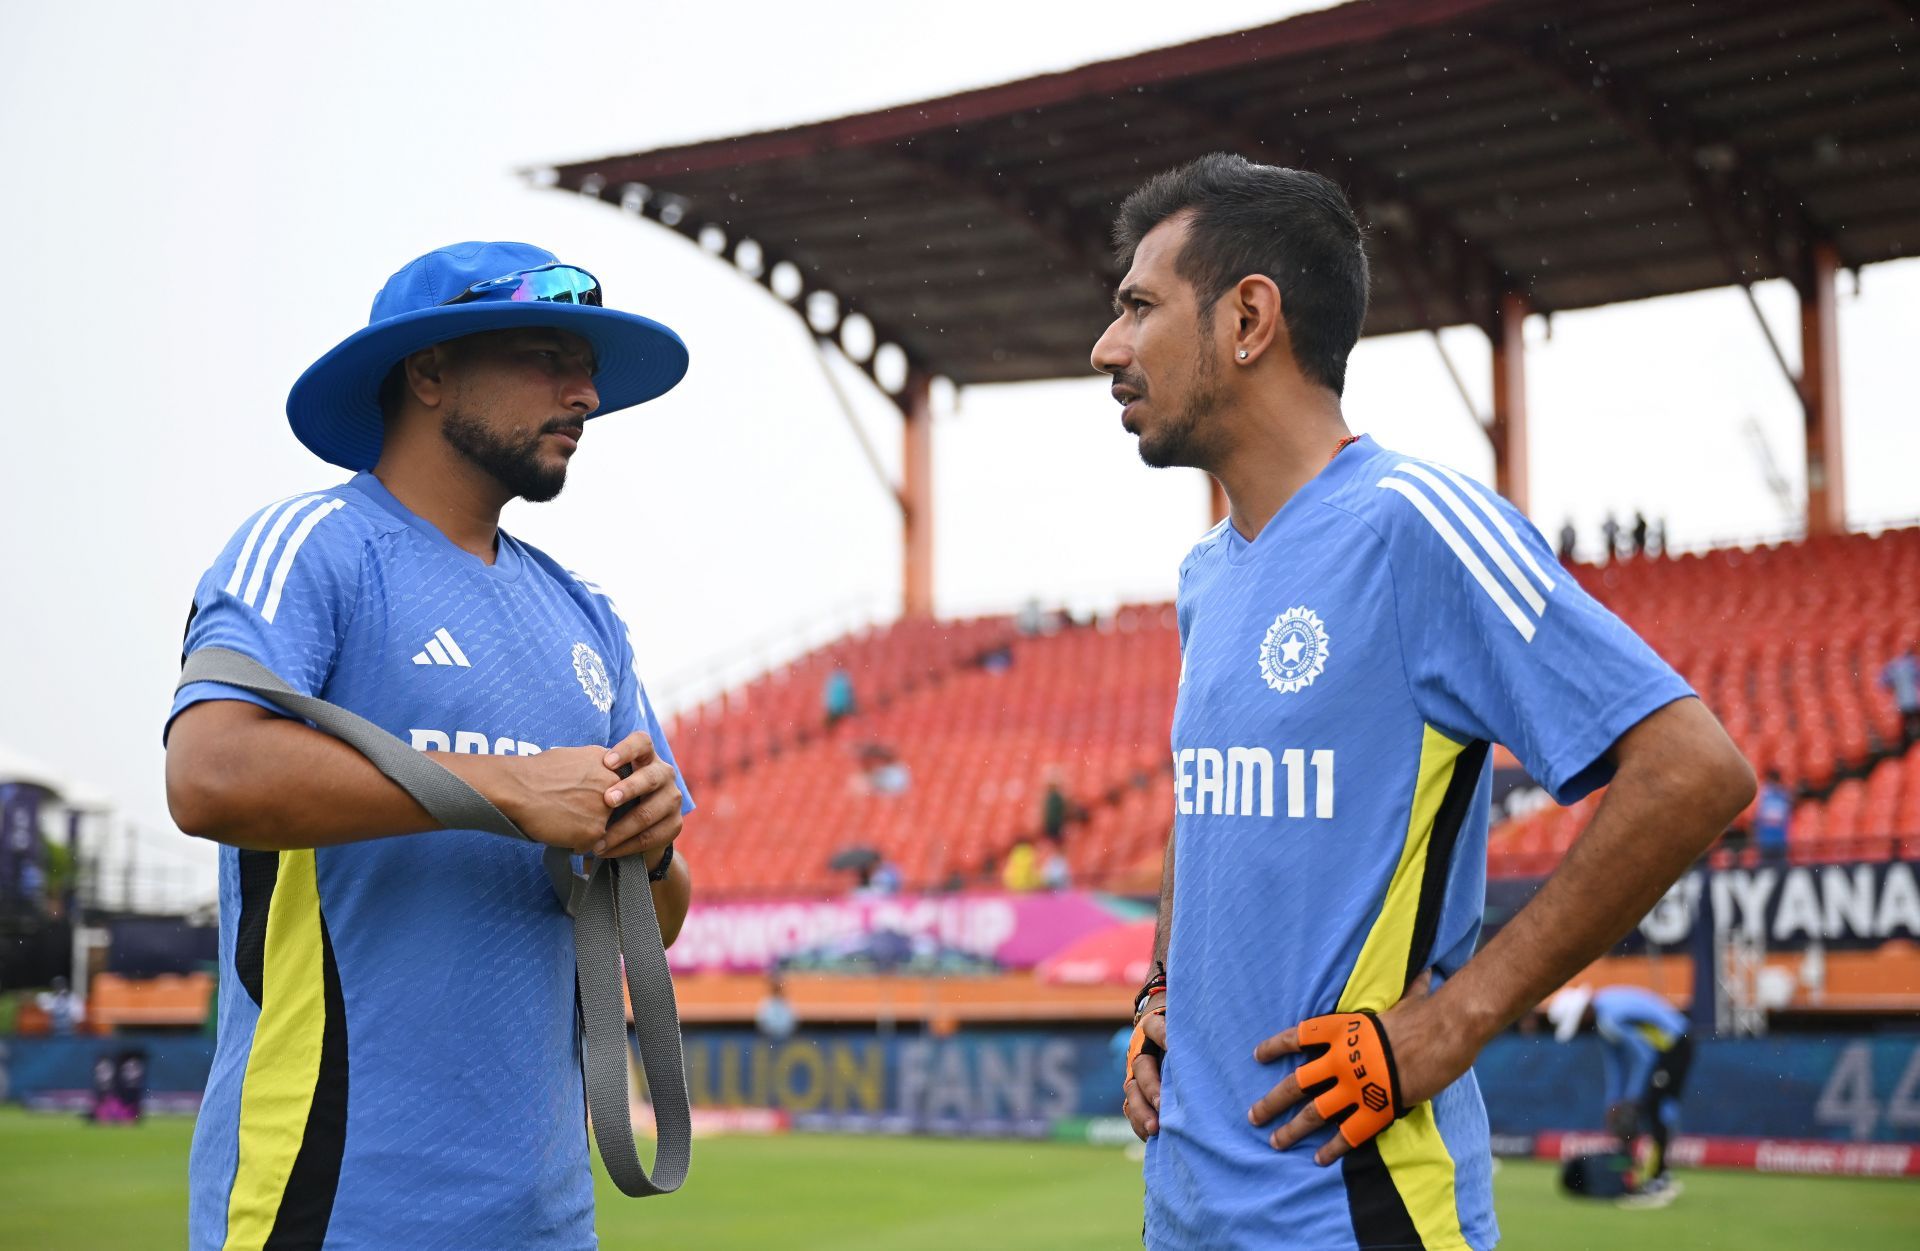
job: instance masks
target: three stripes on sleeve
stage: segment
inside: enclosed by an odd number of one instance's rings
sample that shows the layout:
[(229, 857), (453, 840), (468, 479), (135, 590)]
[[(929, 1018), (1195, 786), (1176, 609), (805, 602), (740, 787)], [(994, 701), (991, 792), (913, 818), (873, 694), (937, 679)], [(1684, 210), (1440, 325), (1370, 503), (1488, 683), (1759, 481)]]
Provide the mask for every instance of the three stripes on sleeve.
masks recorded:
[(299, 551), (320, 523), (345, 505), (343, 500), (320, 494), (306, 494), (283, 500), (263, 510), (248, 532), (224, 590), (258, 610), (266, 622), (272, 623), (280, 606), (283, 590)]
[[(1557, 586), (1494, 502), (1454, 470), (1404, 460), (1376, 484), (1408, 499), (1524, 640), (1530, 644), (1547, 609), (1545, 595)], [(1504, 583), (1488, 568), (1489, 560), (1498, 569)], [(1461, 524), (1459, 529), (1447, 518), (1449, 512)], [(1473, 504), (1470, 510), (1461, 496)]]

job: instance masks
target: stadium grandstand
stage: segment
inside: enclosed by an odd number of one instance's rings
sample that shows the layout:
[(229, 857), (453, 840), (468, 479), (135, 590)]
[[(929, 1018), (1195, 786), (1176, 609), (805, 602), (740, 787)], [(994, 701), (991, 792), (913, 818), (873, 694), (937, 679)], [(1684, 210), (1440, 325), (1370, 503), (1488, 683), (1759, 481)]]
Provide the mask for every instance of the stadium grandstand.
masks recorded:
[[(1046, 778), (1057, 773), (1082, 817), (1063, 840), (1075, 882), (1124, 890), (1154, 889), (1174, 803), (1165, 748), (1179, 661), (1172, 604), (1124, 606), (1107, 619), (1022, 635), (1009, 617), (942, 623), (907, 621), (835, 643), (679, 717), (668, 729), (703, 788), (703, 892), (742, 894), (845, 888), (850, 879), (827, 866), (848, 842), (870, 845), (899, 864), (909, 889), (993, 885), (993, 869), (1017, 841), (1038, 842)], [(1878, 677), (1896, 655), (1920, 639), (1920, 528), (1574, 567), (1582, 585), (1642, 634), (1715, 708), (1760, 775), (1777, 771), (1799, 800), (1791, 828), (1796, 860), (1920, 857), (1920, 773), (1891, 691)], [(1489, 840), (1493, 874), (1520, 878), (1548, 873), (1605, 792), (1568, 808), (1550, 807), (1498, 825)], [(824, 725), (822, 684), (836, 667), (876, 694), (873, 707)], [(882, 743), (917, 779), (902, 795), (864, 785), (859, 748)]]
[[(1911, 773), (1911, 748), (1893, 693), (1879, 678), (1896, 655), (1920, 642), (1920, 530), (1903, 529), (1876, 536), (1844, 535), (1751, 550), (1731, 549), (1578, 569), (1586, 588), (1630, 624), (1681, 672), (1716, 712), (1759, 774), (1777, 773), (1799, 799), (1790, 830), (1792, 857), (1802, 860), (1885, 860), (1920, 855), (1920, 789)], [(1601, 792), (1569, 808), (1545, 810), (1495, 829), (1489, 848), (1495, 873), (1536, 874), (1549, 870), (1597, 806)], [(1750, 808), (1737, 829), (1745, 834), (1754, 815)]]

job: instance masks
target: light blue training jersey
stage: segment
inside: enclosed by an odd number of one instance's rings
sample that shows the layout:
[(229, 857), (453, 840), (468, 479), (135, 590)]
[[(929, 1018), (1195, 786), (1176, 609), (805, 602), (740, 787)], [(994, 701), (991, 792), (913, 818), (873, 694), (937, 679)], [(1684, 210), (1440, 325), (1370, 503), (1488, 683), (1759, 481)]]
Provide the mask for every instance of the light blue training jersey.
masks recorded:
[(1688, 1018), (1666, 1000), (1648, 989), (1631, 986), (1610, 986), (1597, 989), (1592, 1002), (1596, 1031), (1605, 1044), (1606, 1105), (1643, 1096), (1654, 1068), (1661, 1054), (1669, 1050), (1688, 1033)]
[[(446, 830), (306, 851), (220, 850), (220, 988), (217, 1050), (195, 1134), (190, 1167), (190, 1245), (197, 1251), (250, 1248), (571, 1251), (596, 1245), (577, 1030), (571, 925), (542, 866), (542, 847), (480, 832)], [(491, 566), (458, 547), (364, 472), (342, 486), (277, 502), (244, 523), (197, 587), (185, 651), (215, 644), (251, 655), (296, 688), (357, 712), (420, 749), (520, 756), (560, 746), (607, 746), (644, 727), (667, 762), (672, 756), (640, 684), (627, 630), (604, 593), (503, 531)], [(261, 700), (229, 687), (200, 683), (179, 692), (168, 719), (206, 699)]]
[(1250, 1126), (1248, 1108), (1298, 1063), (1257, 1064), (1255, 1044), (1315, 1014), (1389, 1008), (1424, 968), (1443, 981), (1473, 954), (1483, 913), (1491, 743), (1503, 743), (1562, 804), (1607, 781), (1606, 752), (1628, 727), (1691, 690), (1642, 642), (1576, 585), (1526, 518), (1494, 493), (1450, 470), (1394, 453), (1364, 437), (1338, 454), (1250, 543), (1225, 522), (1198, 543), (1181, 568), (1177, 610), (1184, 661), (1172, 738), (1176, 769), (1175, 868), (1161, 1130), (1147, 1147), (1145, 1243), (1157, 1248), (1490, 1248), (1496, 1241), (1486, 1115), (1471, 1073), (1329, 1169), (1312, 1162), (1329, 1130), (1282, 1154), (1266, 1142), (1274, 1126)]

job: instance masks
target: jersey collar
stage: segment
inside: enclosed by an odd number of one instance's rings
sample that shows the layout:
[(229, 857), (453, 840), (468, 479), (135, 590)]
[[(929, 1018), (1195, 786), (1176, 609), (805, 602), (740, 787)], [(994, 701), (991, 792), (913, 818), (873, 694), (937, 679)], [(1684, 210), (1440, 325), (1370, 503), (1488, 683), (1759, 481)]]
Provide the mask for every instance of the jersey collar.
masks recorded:
[(490, 565), (454, 543), (436, 527), (407, 508), (369, 471), (361, 471), (346, 484), (419, 533), (441, 551), (469, 564), (478, 571), (503, 581), (513, 581), (519, 577), (523, 560), (518, 543), (503, 529), (498, 531), (498, 549), (495, 561)]
[(1241, 535), (1230, 522), (1224, 526), (1229, 561), (1237, 563), (1270, 541), (1269, 537), (1281, 531), (1295, 519), (1309, 512), (1315, 503), (1336, 490), (1351, 477), (1361, 463), (1371, 458), (1380, 449), (1370, 435), (1363, 434), (1346, 444), (1270, 518), (1257, 536), (1250, 541)]

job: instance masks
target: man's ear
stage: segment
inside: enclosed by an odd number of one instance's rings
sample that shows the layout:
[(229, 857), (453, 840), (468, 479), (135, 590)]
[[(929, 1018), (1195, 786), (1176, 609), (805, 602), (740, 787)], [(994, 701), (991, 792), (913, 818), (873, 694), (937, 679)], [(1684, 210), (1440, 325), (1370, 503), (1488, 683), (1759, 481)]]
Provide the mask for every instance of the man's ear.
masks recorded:
[(406, 357), (402, 363), (404, 387), (420, 404), (428, 408), (437, 408), (445, 397), (444, 374), (448, 359), (443, 344), (422, 349)]
[(1233, 314), (1233, 364), (1241, 366), (1252, 366), (1278, 342), (1284, 346), (1287, 342), (1281, 297), (1276, 285), (1268, 276), (1255, 274), (1245, 277), (1222, 298)]

